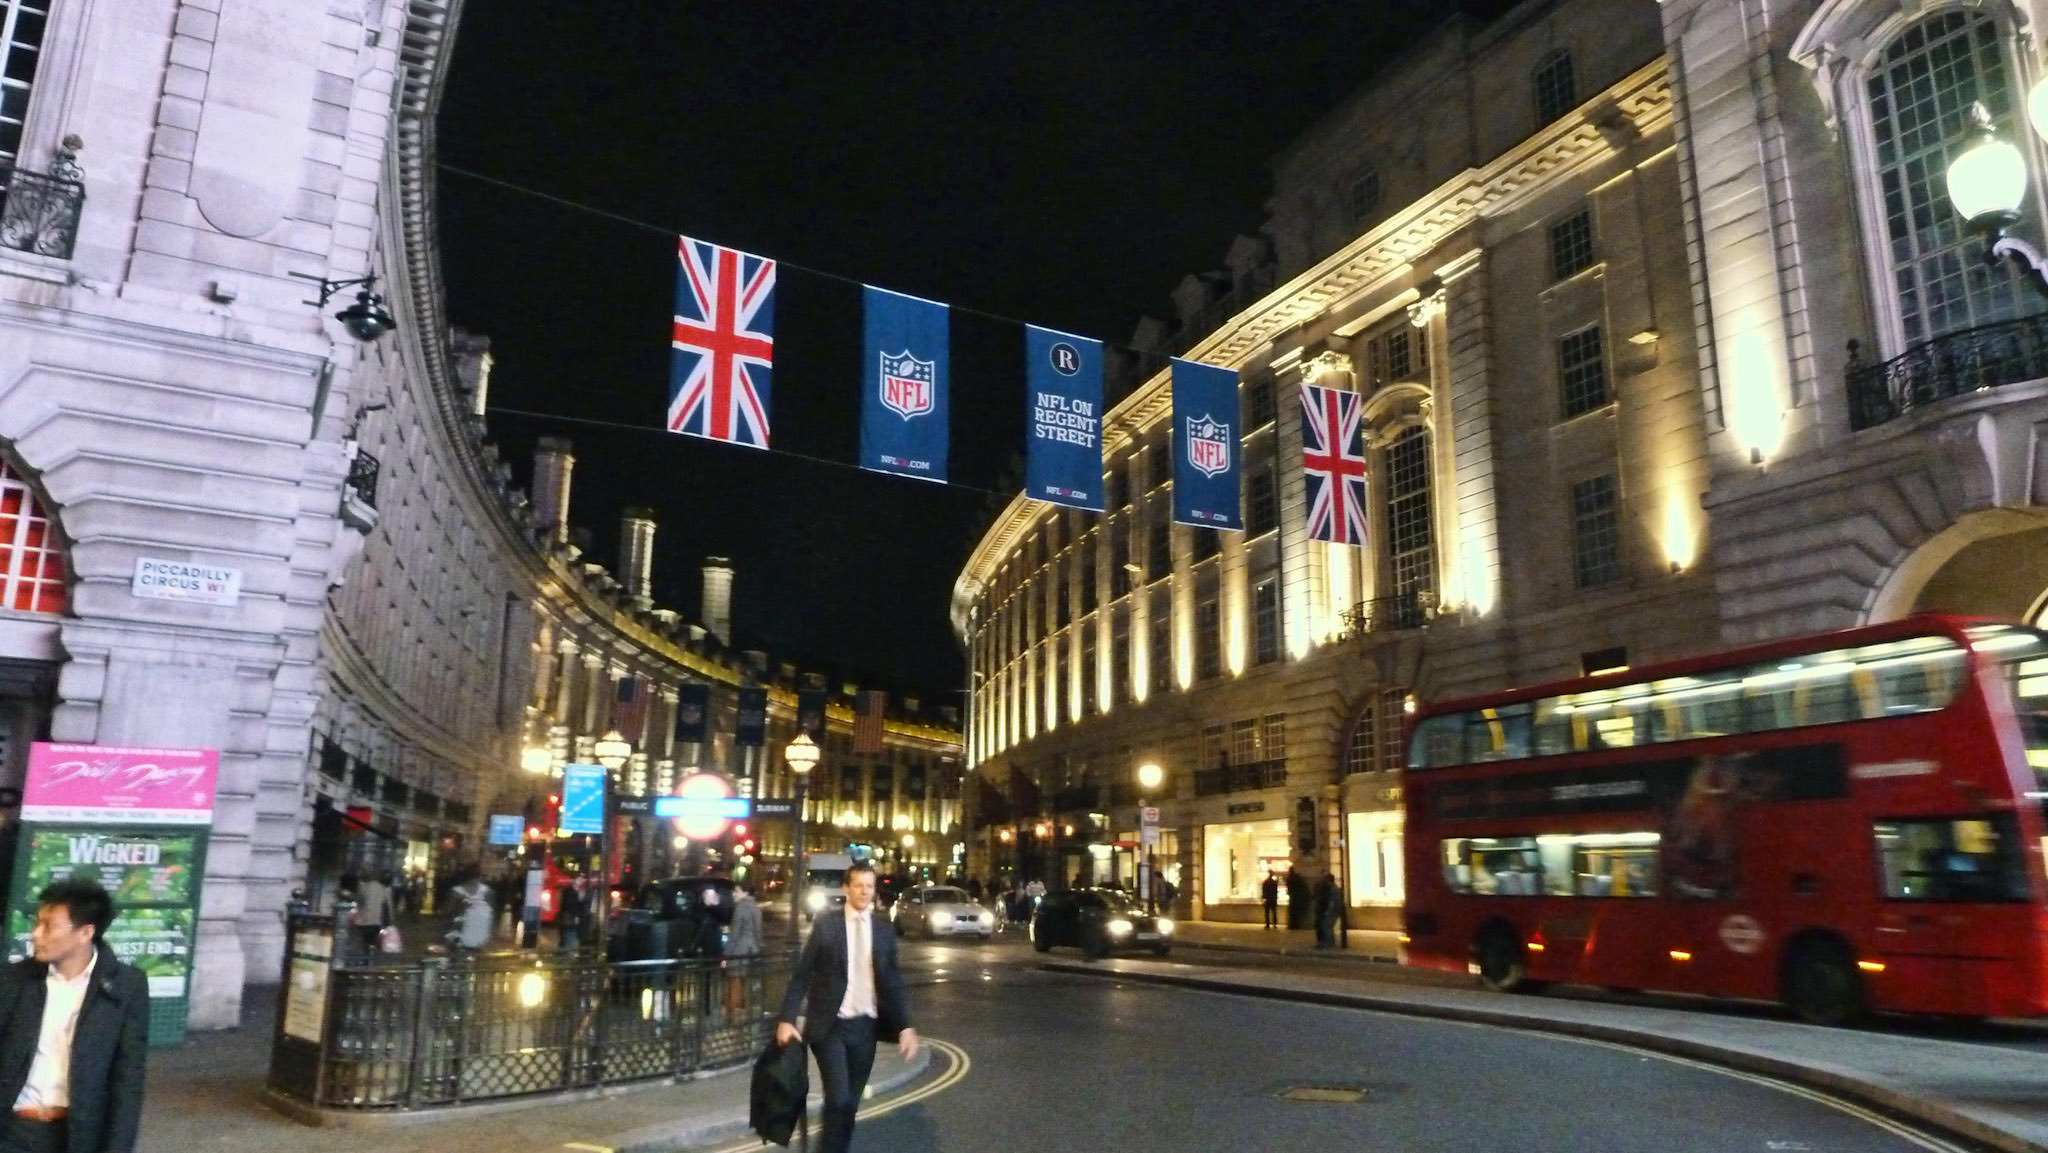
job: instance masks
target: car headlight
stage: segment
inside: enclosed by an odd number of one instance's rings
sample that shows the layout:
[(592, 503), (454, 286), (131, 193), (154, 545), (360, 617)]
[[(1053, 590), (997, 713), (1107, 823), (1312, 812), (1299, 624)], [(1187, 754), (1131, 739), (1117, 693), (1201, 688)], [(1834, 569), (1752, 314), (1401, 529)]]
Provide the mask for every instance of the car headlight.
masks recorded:
[(992, 925), (994, 920), (993, 912), (983, 909), (978, 914), (978, 919), (981, 924), (985, 926)]
[(814, 913), (822, 911), (826, 903), (826, 895), (821, 891), (814, 890), (806, 896), (806, 905), (809, 910)]
[(1127, 935), (1133, 930), (1132, 922), (1124, 918), (1116, 918), (1109, 921), (1106, 926), (1111, 935)]
[(1172, 933), (1174, 930), (1174, 923), (1170, 918), (1162, 916), (1156, 919), (1156, 923), (1157, 931), (1163, 935)]
[(945, 924), (947, 915), (939, 912), (931, 912), (928, 917), (928, 921), (929, 925), (935, 928)]

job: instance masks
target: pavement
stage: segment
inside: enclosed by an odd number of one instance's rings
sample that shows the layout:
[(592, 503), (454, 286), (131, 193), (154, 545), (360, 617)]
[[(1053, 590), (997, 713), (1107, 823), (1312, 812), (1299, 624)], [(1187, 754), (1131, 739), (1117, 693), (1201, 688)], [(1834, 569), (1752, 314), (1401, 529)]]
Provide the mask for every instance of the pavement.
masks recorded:
[[(2031, 1022), (1957, 1023), (1898, 1018), (1855, 1030), (1808, 1026), (1763, 1007), (1688, 999), (1576, 993), (1518, 996), (1489, 993), (1456, 977), (1394, 968), (1395, 935), (1352, 930), (1346, 949), (1317, 950), (1310, 932), (1266, 931), (1257, 926), (1183, 921), (1176, 930), (1180, 946), (1201, 949), (1199, 965), (1175, 958), (1078, 961), (1063, 953), (1039, 960), (1051, 971), (1504, 1027), (1627, 1045), (1804, 1086), (1987, 1149), (2048, 1153), (2048, 1024)], [(458, 1109), (358, 1118), (347, 1127), (312, 1127), (286, 1117), (264, 1095), (276, 991), (252, 988), (239, 1031), (192, 1034), (185, 1046), (155, 1051), (138, 1153), (263, 1153), (283, 1148), (318, 1153), (397, 1153), (425, 1148), (450, 1153), (663, 1153), (746, 1137), (747, 1068), (570, 1098), (556, 1095)], [(929, 1047), (914, 1064), (881, 1047), (871, 1090), (877, 1096), (917, 1081), (932, 1060)]]

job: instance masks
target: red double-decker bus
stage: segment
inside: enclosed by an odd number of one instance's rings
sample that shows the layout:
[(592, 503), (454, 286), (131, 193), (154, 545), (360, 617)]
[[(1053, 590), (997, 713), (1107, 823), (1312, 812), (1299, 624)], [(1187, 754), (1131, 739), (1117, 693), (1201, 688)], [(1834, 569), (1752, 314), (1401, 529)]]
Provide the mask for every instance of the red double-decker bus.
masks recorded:
[(1417, 712), (1406, 780), (1404, 963), (1475, 974), (1496, 990), (1534, 989), (1551, 982), (1783, 1001), (1809, 1021), (1836, 1023), (1872, 1010), (1976, 1016), (2018, 1016), (2048, 1013), (2048, 878), (2043, 872), (2043, 798), (2048, 796), (2048, 633), (2012, 624), (1923, 617), (1443, 704)]

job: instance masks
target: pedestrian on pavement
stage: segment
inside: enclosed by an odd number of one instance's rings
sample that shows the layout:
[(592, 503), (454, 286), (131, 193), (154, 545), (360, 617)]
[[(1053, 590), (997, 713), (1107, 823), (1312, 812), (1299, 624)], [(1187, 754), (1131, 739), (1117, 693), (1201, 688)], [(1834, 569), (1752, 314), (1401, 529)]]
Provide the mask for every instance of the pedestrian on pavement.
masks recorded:
[(760, 909), (749, 882), (735, 882), (734, 900), (724, 953), (728, 959), (725, 1004), (728, 1015), (736, 1016), (747, 1010), (749, 991), (757, 987), (760, 979), (754, 958), (762, 952), (762, 929)]
[(1334, 948), (1337, 942), (1336, 929), (1342, 906), (1341, 894), (1333, 872), (1326, 870), (1316, 883), (1314, 894), (1314, 908), (1316, 935), (1316, 948)]
[(467, 953), (481, 949), (488, 943), (495, 927), (496, 914), (491, 899), (491, 888), (471, 869), (451, 892), (455, 909), (454, 922), (449, 937), (460, 953)]
[(1290, 867), (1283, 881), (1288, 900), (1287, 929), (1292, 930), (1313, 927), (1311, 904), (1311, 886), (1299, 870)]
[(1269, 869), (1260, 887), (1264, 916), (1264, 928), (1270, 930), (1278, 927), (1278, 901), (1280, 886), (1276, 874)]
[(585, 923), (589, 913), (589, 903), (585, 893), (585, 878), (577, 877), (562, 886), (558, 895), (556, 918), (559, 950), (572, 953), (580, 947)]
[(32, 956), (0, 970), (0, 1091), (13, 1105), (0, 1128), (0, 1151), (7, 1153), (128, 1153), (135, 1149), (143, 1104), (149, 1013), (148, 982), (138, 970), (117, 960), (102, 938), (117, 913), (111, 898), (97, 882), (75, 877), (50, 884), (37, 895), (38, 911), (30, 937)]
[(357, 910), (355, 924), (365, 952), (374, 953), (379, 951), (383, 929), (394, 922), (391, 889), (384, 879), (375, 874), (370, 874), (356, 885)]
[(1158, 874), (1157, 879), (1157, 900), (1160, 911), (1170, 914), (1174, 908), (1177, 897), (1177, 888), (1170, 879), (1166, 878), (1163, 874)]
[(759, 954), (762, 949), (762, 927), (760, 907), (754, 895), (752, 882), (737, 882), (734, 888), (734, 903), (725, 954), (730, 957), (751, 957)]
[[(845, 876), (846, 905), (842, 914), (817, 917), (798, 961), (778, 1015), (775, 1036), (779, 1046), (804, 1038), (817, 1062), (824, 1088), (823, 1153), (848, 1153), (857, 1110), (871, 1072), (878, 1038), (895, 1041), (905, 1060), (915, 1059), (920, 1043), (910, 1024), (905, 987), (899, 967), (897, 939), (887, 921), (873, 915), (877, 876), (871, 863), (859, 862)], [(796, 1023), (800, 1015), (805, 1023), (800, 1031)]]

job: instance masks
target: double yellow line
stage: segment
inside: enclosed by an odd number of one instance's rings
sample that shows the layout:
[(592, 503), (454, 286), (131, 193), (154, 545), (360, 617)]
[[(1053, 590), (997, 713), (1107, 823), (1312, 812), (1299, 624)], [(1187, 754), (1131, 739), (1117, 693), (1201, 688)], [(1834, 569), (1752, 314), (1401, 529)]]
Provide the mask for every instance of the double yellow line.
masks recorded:
[[(972, 1061), (966, 1050), (950, 1042), (922, 1036), (921, 1044), (947, 1060), (947, 1068), (936, 1077), (904, 1093), (889, 1096), (878, 1104), (862, 1106), (860, 1118), (864, 1122), (925, 1100), (949, 1089), (966, 1078), (972, 1067)], [(750, 1134), (746, 1139), (715, 1149), (714, 1153), (753, 1153), (761, 1148), (761, 1139)], [(612, 1153), (602, 1146), (571, 1144), (564, 1148), (594, 1153)]]

